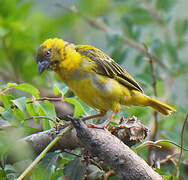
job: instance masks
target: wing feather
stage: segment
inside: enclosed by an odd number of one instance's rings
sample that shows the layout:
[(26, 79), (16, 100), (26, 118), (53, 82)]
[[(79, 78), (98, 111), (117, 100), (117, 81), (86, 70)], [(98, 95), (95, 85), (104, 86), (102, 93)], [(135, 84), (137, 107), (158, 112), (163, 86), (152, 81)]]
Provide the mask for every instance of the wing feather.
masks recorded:
[(100, 50), (92, 46), (84, 45), (79, 45), (77, 46), (76, 47), (76, 51), (80, 53), (84, 56), (88, 58), (87, 59), (95, 62), (96, 66), (94, 66), (93, 70), (97, 73), (108, 77), (111, 78), (115, 79), (120, 83), (128, 88), (137, 90), (141, 92), (143, 92), (142, 88), (139, 85), (129, 73), (126, 71), (118, 64), (108, 56)]

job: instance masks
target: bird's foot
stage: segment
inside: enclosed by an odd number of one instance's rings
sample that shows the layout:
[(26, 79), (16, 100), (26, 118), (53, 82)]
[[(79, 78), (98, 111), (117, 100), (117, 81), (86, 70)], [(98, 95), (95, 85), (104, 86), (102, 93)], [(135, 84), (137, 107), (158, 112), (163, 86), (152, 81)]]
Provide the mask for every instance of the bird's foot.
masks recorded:
[(108, 125), (109, 123), (113, 118), (116, 114), (116, 112), (113, 112), (111, 116), (103, 123), (98, 125), (94, 124), (88, 124), (87, 126), (88, 128), (92, 128), (105, 129)]
[(105, 129), (108, 125), (111, 120), (111, 118), (107, 119), (104, 123), (98, 125), (94, 124), (88, 124), (87, 126), (88, 128), (92, 128)]

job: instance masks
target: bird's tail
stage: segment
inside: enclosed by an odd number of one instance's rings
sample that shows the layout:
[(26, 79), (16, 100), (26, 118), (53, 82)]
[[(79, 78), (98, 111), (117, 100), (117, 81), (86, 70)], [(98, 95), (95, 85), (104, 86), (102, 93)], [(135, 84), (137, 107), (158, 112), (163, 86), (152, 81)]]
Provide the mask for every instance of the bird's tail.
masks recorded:
[(147, 105), (151, 107), (157, 111), (165, 115), (169, 115), (173, 112), (176, 112), (176, 109), (160, 101), (150, 97), (146, 96), (148, 100)]
[(128, 104), (127, 105), (145, 106), (149, 106), (153, 108), (155, 110), (165, 115), (169, 115), (173, 112), (176, 112), (176, 109), (160, 101), (143, 94), (143, 93), (138, 92), (134, 92), (134, 95), (132, 96), (130, 101), (126, 101), (128, 102), (124, 105)]

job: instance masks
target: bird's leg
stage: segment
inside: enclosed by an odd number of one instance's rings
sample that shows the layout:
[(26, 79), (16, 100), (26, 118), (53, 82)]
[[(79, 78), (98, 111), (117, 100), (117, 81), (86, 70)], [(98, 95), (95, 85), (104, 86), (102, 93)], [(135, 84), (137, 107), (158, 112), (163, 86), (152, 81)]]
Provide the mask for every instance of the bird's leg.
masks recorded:
[[(96, 115), (87, 116), (81, 119), (83, 121), (84, 121), (95, 118), (103, 116), (107, 113), (103, 112), (100, 112), (102, 113), (94, 114)], [(67, 122), (67, 123), (62, 125), (62, 127), (66, 127), (71, 124), (71, 122)]]
[(89, 128), (97, 128), (102, 129), (106, 128), (108, 124), (113, 118), (117, 113), (118, 112), (113, 112), (110, 117), (106, 120), (105, 121), (105, 122), (99, 125), (91, 124), (88, 125)]
[(100, 114), (90, 115), (92, 116), (87, 116), (81, 119), (82, 121), (86, 121), (87, 120), (92, 119), (103, 116), (106, 114), (104, 113), (98, 113)]

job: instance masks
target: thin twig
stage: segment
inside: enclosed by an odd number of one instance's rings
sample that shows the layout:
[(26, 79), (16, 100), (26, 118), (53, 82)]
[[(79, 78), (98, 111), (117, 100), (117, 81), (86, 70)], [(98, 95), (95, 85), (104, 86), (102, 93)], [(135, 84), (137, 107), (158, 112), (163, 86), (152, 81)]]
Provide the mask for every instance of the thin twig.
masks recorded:
[(54, 123), (56, 123), (56, 121), (53, 121), (55, 120), (51, 118), (46, 116), (34, 116), (30, 117), (23, 120), (26, 121), (34, 119), (47, 119), (53, 122)]
[(186, 122), (188, 118), (188, 113), (187, 113), (182, 126), (181, 133), (181, 145), (180, 152), (177, 164), (176, 165), (175, 173), (177, 173), (176, 177), (177, 176), (178, 179), (180, 177), (179, 168), (180, 162), (181, 164), (181, 159), (183, 151), (183, 143), (184, 131)]
[(174, 159), (173, 158), (178, 154), (180, 153), (176, 152), (172, 154), (167, 156), (166, 159), (160, 161), (160, 164), (163, 164), (171, 160), (174, 164)]
[[(148, 60), (150, 65), (152, 80), (153, 81), (152, 84), (155, 98), (156, 96), (157, 98), (157, 90), (156, 85), (157, 79), (155, 73), (153, 62), (153, 58), (149, 55), (148, 56)], [(153, 129), (149, 139), (152, 141), (155, 141), (156, 139), (156, 138), (158, 131), (158, 112), (156, 111), (153, 112), (154, 120), (152, 127), (153, 125)], [(151, 165), (150, 159), (152, 151), (152, 147), (149, 147), (148, 152), (149, 150), (148, 154), (149, 162)], [(145, 45), (146, 50), (149, 51), (148, 47)]]
[[(65, 101), (64, 98), (60, 97), (62, 98), (47, 97), (43, 97), (41, 98), (33, 98), (33, 99), (26, 102), (27, 103), (34, 103), (36, 101), (46, 101), (44, 100), (53, 101), (63, 101), (64, 102)], [(9, 88), (7, 88), (4, 90), (0, 91), (0, 95), (1, 95), (10, 90), (14, 88), (14, 86), (13, 86)], [(17, 108), (18, 107), (14, 104), (11, 105), (12, 110), (13, 108)], [(57, 116), (57, 120), (59, 121), (60, 120)], [(30, 118), (28, 119), (24, 119), (27, 120), (32, 119)]]
[(86, 166), (83, 179), (81, 180), (87, 180), (88, 179), (89, 167), (89, 162), (86, 162)]
[(96, 21), (89, 18), (80, 12), (78, 10), (75, 6), (69, 7), (60, 3), (55, 3), (56, 6), (63, 8), (79, 16), (89, 24), (94, 27), (101, 30), (106, 31), (110, 30), (109, 29), (109, 27), (105, 26), (107, 25), (97, 23)]
[(21, 180), (29, 174), (29, 173), (38, 163), (47, 153), (57, 142), (60, 138), (62, 136), (72, 128), (72, 126), (69, 126), (65, 129), (59, 134), (58, 135), (55, 139), (50, 142), (50, 143), (40, 154), (29, 166), (17, 179), (17, 180)]
[[(178, 144), (170, 140), (166, 140), (160, 139), (162, 140), (158, 140), (154, 142), (149, 140), (146, 141), (139, 145), (135, 148), (133, 149), (137, 151), (137, 150), (142, 148), (146, 146), (153, 146), (161, 148), (159, 147), (161, 147), (160, 143), (164, 143), (167, 142), (176, 146), (180, 148), (181, 148), (181, 145)], [(183, 147), (182, 148), (183, 150), (188, 151), (188, 149)]]
[[(91, 19), (84, 15), (80, 12), (78, 10), (75, 6), (71, 7), (69, 7), (59, 3), (54, 4), (59, 7), (63, 8), (79, 16), (89, 24), (94, 27), (105, 32), (106, 32), (110, 33), (114, 31), (107, 26), (103, 24)], [(159, 58), (152, 54), (147, 51), (143, 46), (136, 42), (131, 39), (128, 38), (120, 34), (118, 34), (119, 39), (123, 41), (126, 44), (136, 49), (142, 53), (148, 56), (152, 57), (153, 60), (163, 68), (167, 70), (168, 70), (166, 66)]]
[[(157, 90), (156, 86), (157, 80), (155, 73), (153, 61), (153, 59), (149, 54), (148, 59), (150, 66), (152, 79), (153, 83), (152, 84), (153, 88), (154, 96), (157, 97)], [(153, 141), (157, 138), (156, 137), (158, 130), (158, 112), (156, 111), (154, 111), (154, 122), (153, 127), (154, 127), (152, 135), (150, 136), (150, 140), (154, 140)], [(145, 46), (146, 50), (149, 51), (147, 46)]]
[[(155, 75), (153, 61), (151, 55), (149, 59), (149, 60), (151, 72), (153, 82), (152, 84), (153, 86), (154, 96), (157, 97), (157, 90), (156, 85), (157, 79)], [(156, 111), (153, 112), (154, 116), (154, 127), (152, 135), (151, 140), (155, 140), (157, 135), (158, 129), (158, 112)]]
[(188, 112), (184, 120), (181, 132), (181, 146), (179, 158), (178, 162), (179, 160), (178, 164), (180, 164), (182, 154), (183, 150), (183, 140), (185, 125), (188, 118)]
[(108, 180), (111, 175), (115, 174), (115, 171), (113, 170), (111, 170), (107, 172), (103, 175), (104, 179), (104, 180)]
[[(48, 97), (43, 97), (41, 98), (33, 98), (33, 99), (26, 102), (27, 103), (34, 103), (36, 101), (46, 101), (44, 100), (53, 101), (63, 101), (64, 102), (65, 101), (64, 98), (60, 97), (62, 98)], [(3, 93), (4, 95), (5, 90), (7, 91), (11, 89), (9, 89), (8, 88), (4, 90), (3, 92), (0, 92), (0, 96), (1, 94), (2, 93)], [(16, 108), (17, 107), (14, 103), (13, 105), (12, 103), (11, 108)], [(10, 87), (10, 88), (14, 89), (11, 87)]]
[(44, 97), (40, 98), (36, 98), (35, 100), (35, 98), (29, 101), (26, 102), (28, 103), (32, 103), (36, 101), (42, 101), (46, 100), (51, 101), (63, 101), (65, 100), (61, 97), (62, 98), (56, 98), (52, 97), (54, 98), (50, 97)]
[(152, 87), (153, 85), (154, 96), (157, 97), (157, 90), (156, 85), (157, 79), (155, 73), (153, 62), (152, 57), (149, 57), (149, 62), (151, 71), (152, 81), (153, 79)]
[(65, 150), (61, 151), (71, 155), (78, 157), (82, 157), (82, 156), (71, 152), (64, 149)]
[(5, 89), (4, 89), (0, 91), (0, 95), (4, 95), (7, 91), (11, 90), (15, 87), (13, 86), (10, 87)]
[(156, 142), (148, 140), (146, 141), (134, 148), (135, 151), (137, 151), (142, 148), (145, 147), (149, 147), (153, 146), (154, 147), (161, 148), (162, 146), (161, 145), (157, 145)]

